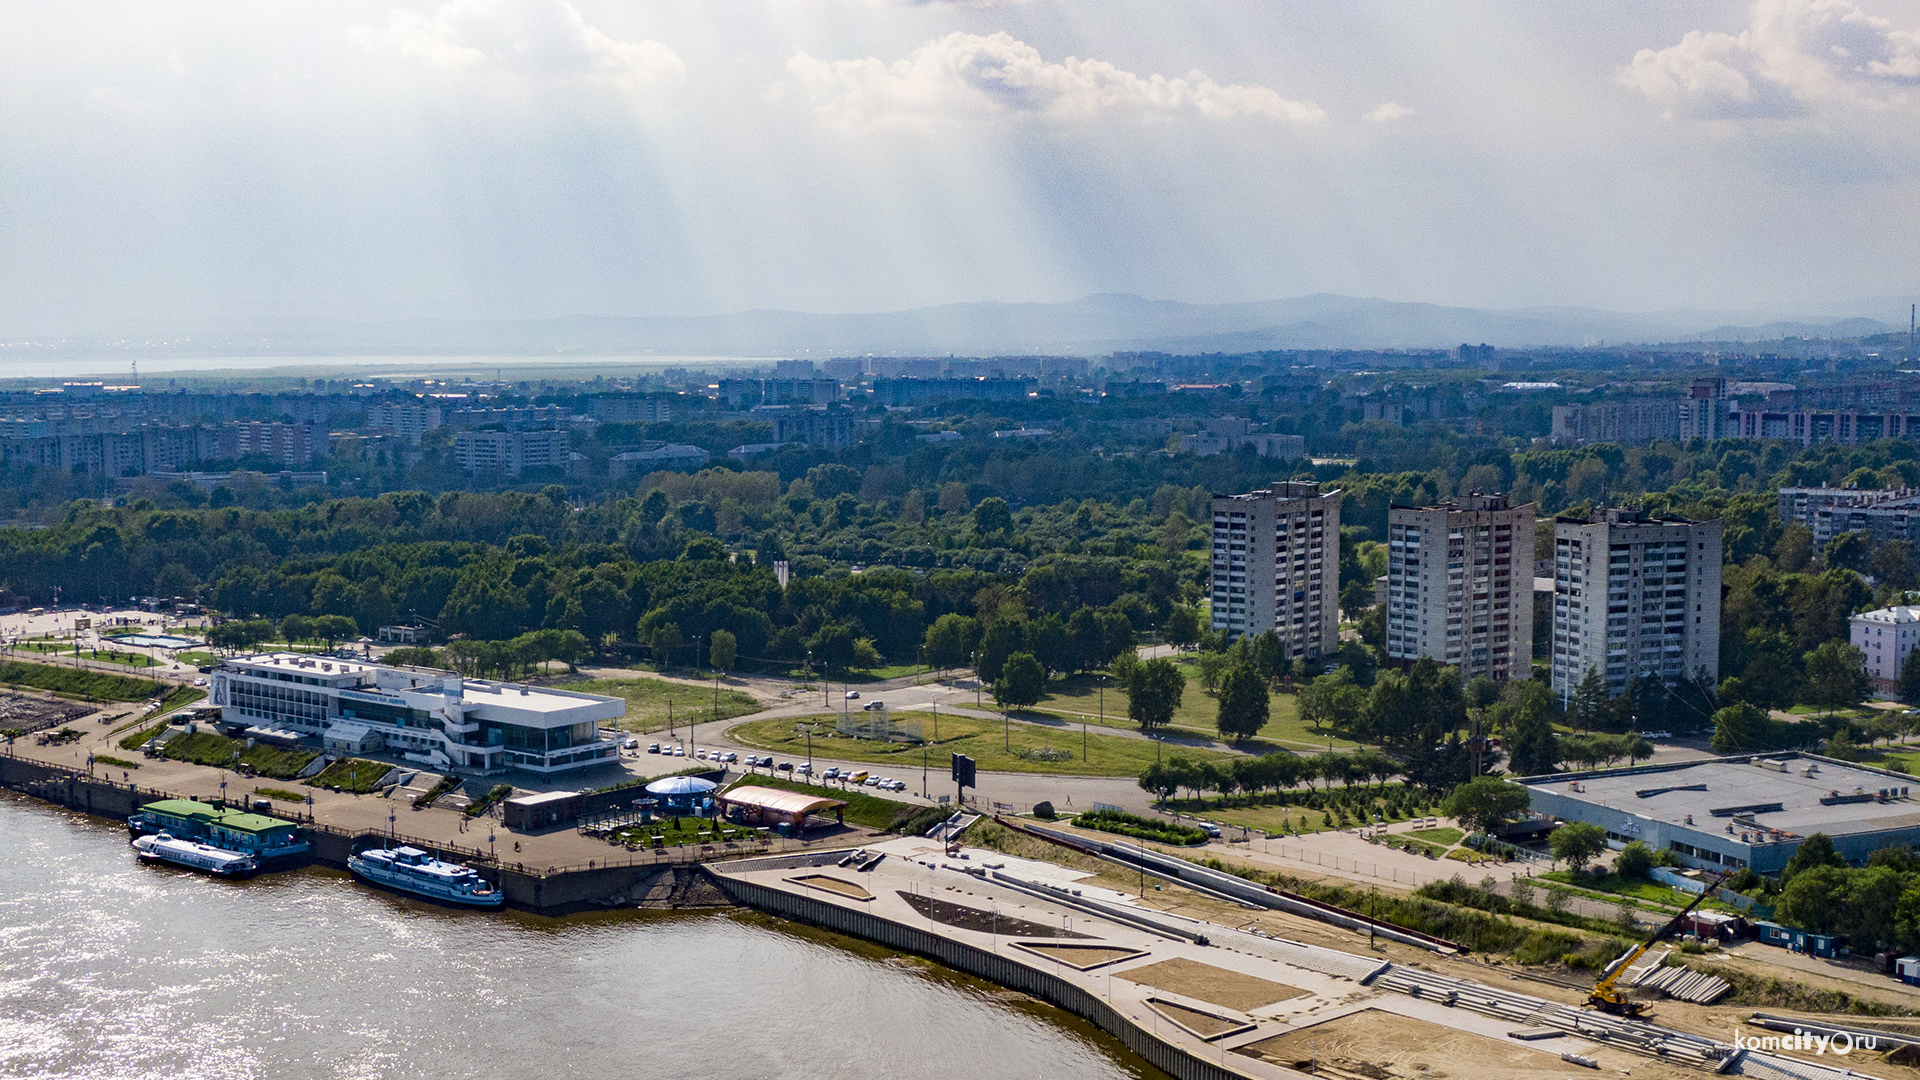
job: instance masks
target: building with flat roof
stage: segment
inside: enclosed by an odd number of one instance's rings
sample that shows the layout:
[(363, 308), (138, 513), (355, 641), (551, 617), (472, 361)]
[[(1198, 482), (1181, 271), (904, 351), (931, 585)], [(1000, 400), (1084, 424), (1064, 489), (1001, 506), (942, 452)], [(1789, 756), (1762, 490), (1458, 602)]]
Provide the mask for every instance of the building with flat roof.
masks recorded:
[(1533, 593), (1534, 506), (1510, 507), (1505, 496), (1475, 494), (1442, 505), (1425, 507), (1390, 506), (1388, 572), (1385, 579), (1388, 659), (1407, 668), (1424, 656), (1459, 669), (1462, 679), (1484, 674), (1496, 679), (1526, 679), (1531, 676)]
[(211, 677), (212, 703), (222, 708), (224, 719), (249, 721), (332, 742), (371, 746), (376, 742), (417, 764), (486, 774), (517, 768), (540, 774), (559, 773), (618, 758), (618, 741), (602, 738), (599, 724), (625, 715), (625, 700), (467, 677), (432, 669), (400, 667), (292, 653), (268, 653), (228, 658)]
[(1920, 644), (1920, 606), (1894, 606), (1854, 615), (1850, 619), (1850, 642), (1862, 652), (1867, 672), (1878, 694), (1891, 695), (1896, 691), (1900, 671), (1916, 644)]
[(1590, 670), (1600, 674), (1609, 695), (1619, 695), (1635, 677), (1655, 678), (1670, 686), (1686, 678), (1717, 685), (1718, 675), (1723, 521), (1651, 517), (1639, 509), (1596, 509), (1586, 520), (1562, 516), (1555, 521), (1553, 624), (1551, 677), (1554, 695), (1566, 703)]
[(1237, 496), (1215, 495), (1211, 501), (1212, 533), (1211, 626), (1233, 637), (1275, 631), (1288, 657), (1318, 658), (1332, 655), (1338, 648), (1338, 554), (1341, 496), (1337, 488), (1323, 493), (1317, 481), (1282, 481), (1265, 490)]
[(1882, 847), (1920, 844), (1920, 803), (1911, 796), (1911, 776), (1808, 754), (1776, 753), (1719, 758), (1634, 768), (1522, 778), (1535, 813), (1602, 826), (1615, 849), (1637, 839), (1657, 850), (1671, 850), (1685, 866), (1714, 869), (1749, 867), (1763, 874), (1778, 874), (1807, 836), (1826, 833), (1839, 854), (1857, 864)]

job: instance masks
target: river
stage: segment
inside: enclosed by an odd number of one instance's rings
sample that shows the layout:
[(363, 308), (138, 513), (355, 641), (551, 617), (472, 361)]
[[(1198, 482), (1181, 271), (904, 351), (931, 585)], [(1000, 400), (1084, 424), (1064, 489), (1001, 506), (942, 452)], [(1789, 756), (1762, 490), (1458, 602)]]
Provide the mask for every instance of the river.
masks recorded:
[(0, 862), (0, 1076), (207, 1080), (234, 1078), (613, 1077), (827, 1078), (849, 1080), (966, 1076), (971, 1080), (1164, 1078), (1103, 1033), (1063, 1013), (919, 961), (902, 961), (866, 944), (747, 913), (609, 913), (561, 918), (445, 910), (367, 888), (341, 872), (312, 868), (230, 883), (134, 861), (122, 827), (0, 793), (0, 828), (8, 853)]

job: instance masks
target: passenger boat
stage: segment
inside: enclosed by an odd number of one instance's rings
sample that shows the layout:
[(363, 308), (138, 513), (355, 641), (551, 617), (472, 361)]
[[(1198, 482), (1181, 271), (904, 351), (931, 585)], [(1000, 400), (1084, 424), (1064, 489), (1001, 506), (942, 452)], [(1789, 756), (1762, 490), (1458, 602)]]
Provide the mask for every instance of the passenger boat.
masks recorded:
[(410, 846), (359, 851), (349, 856), (348, 867), (355, 875), (368, 882), (437, 901), (476, 907), (501, 907), (504, 903), (504, 894), (468, 866), (435, 859), (426, 852)]
[(142, 861), (168, 863), (224, 877), (244, 877), (258, 869), (258, 863), (252, 856), (160, 832), (138, 836), (130, 842)]

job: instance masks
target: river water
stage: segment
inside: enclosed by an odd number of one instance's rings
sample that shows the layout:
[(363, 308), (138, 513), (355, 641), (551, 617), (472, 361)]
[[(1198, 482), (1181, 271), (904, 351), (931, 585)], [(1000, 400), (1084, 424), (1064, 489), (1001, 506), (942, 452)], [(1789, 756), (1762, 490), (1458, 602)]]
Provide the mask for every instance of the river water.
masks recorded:
[(892, 960), (882, 949), (752, 914), (609, 913), (563, 918), (444, 910), (364, 887), (343, 873), (313, 868), (235, 883), (135, 863), (123, 827), (3, 795), (0, 812), (0, 1076), (220, 1080), (227, 1078), (600, 1077), (820, 1078), (870, 1080), (951, 1076), (979, 1080), (1074, 1080), (1163, 1077), (1089, 1024), (930, 965)]

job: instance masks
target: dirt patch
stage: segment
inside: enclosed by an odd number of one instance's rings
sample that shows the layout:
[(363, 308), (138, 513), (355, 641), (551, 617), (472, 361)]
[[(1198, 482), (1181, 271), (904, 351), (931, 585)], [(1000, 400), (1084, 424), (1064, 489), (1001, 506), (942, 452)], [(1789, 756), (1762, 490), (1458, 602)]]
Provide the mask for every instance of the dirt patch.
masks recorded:
[(1266, 1005), (1304, 995), (1306, 990), (1218, 967), (1182, 957), (1178, 957), (1117, 974), (1121, 979), (1244, 1012)]
[(827, 875), (805, 875), (786, 879), (790, 882), (804, 886), (832, 892), (851, 898), (868, 902), (874, 898), (869, 891), (858, 884)]
[(1014, 946), (1083, 971), (1106, 964), (1140, 957), (1146, 955), (1144, 951), (1120, 946), (1015, 942)]
[[(1552, 1053), (1376, 1009), (1367, 1009), (1237, 1048), (1235, 1052), (1307, 1072), (1309, 1061), (1318, 1061), (1318, 1076), (1366, 1076), (1377, 1080), (1412, 1080), (1429, 1077), (1435, 1080), (1536, 1080), (1544, 1076), (1563, 1076), (1575, 1071)], [(1654, 1077), (1662, 1080), (1698, 1077), (1699, 1073), (1623, 1051), (1603, 1048), (1589, 1052), (1600, 1060), (1603, 1074), (1618, 1074), (1629, 1069), (1635, 1078)]]
[(1148, 1005), (1166, 1018), (1206, 1040), (1211, 1040), (1233, 1032), (1251, 1030), (1251, 1025), (1238, 1020), (1213, 1014), (1158, 998), (1149, 998)]
[(1092, 935), (1065, 930), (1061, 927), (1035, 923), (1005, 914), (953, 903), (902, 890), (897, 894), (923, 916), (935, 922), (977, 932), (1013, 937), (1092, 940)]

